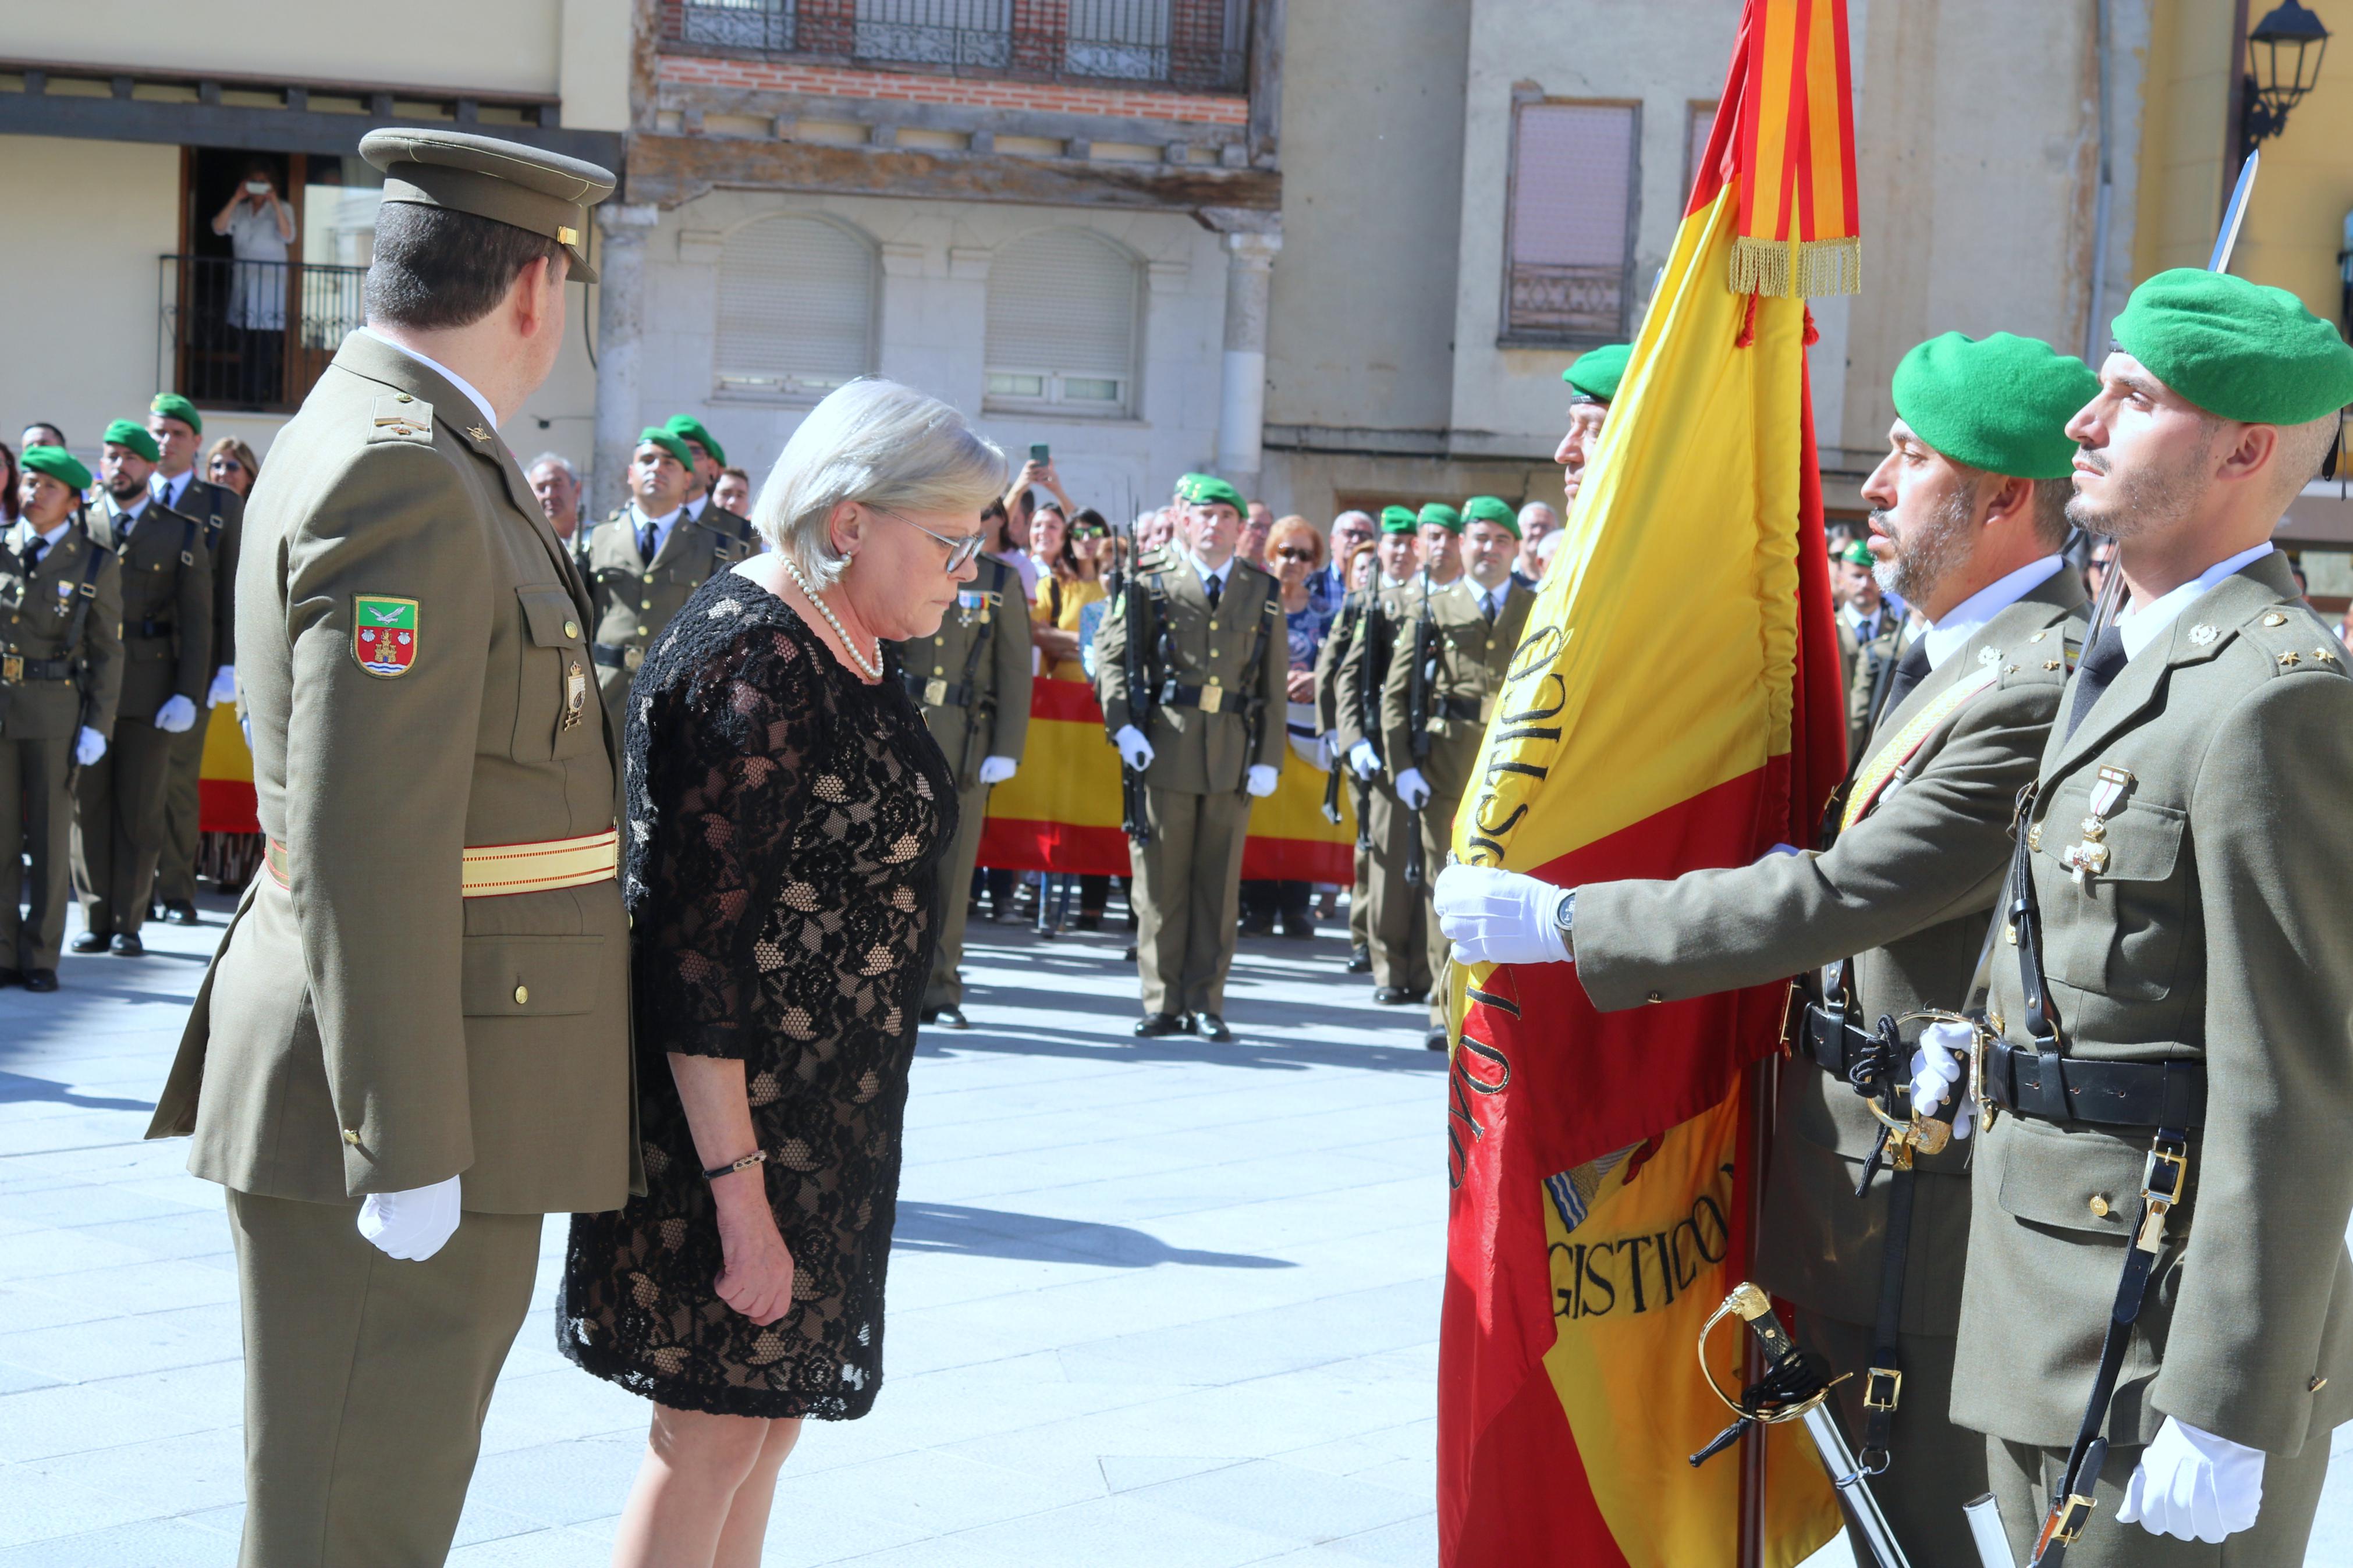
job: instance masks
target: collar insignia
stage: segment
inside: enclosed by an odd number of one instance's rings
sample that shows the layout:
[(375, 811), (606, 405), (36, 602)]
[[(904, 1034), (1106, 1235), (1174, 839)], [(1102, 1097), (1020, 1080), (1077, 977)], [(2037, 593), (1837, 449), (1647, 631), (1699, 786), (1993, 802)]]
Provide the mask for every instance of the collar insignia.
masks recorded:
[(2202, 647), (2214, 642), (2219, 633), (2213, 626), (2201, 623), (2189, 627), (2188, 637), (2190, 643)]

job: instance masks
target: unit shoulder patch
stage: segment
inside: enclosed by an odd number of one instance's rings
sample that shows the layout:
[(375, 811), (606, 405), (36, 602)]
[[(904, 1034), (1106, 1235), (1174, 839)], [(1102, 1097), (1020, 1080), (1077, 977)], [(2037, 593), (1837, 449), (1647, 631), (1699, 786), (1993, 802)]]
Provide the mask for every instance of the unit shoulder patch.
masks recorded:
[(405, 675), (413, 666), (417, 648), (419, 602), (413, 599), (355, 594), (353, 604), (353, 655), (362, 669), (372, 675), (391, 679)]
[(434, 411), (430, 404), (405, 394), (387, 394), (375, 399), (372, 415), (372, 425), (368, 439), (370, 443), (396, 442), (428, 445), (432, 444)]

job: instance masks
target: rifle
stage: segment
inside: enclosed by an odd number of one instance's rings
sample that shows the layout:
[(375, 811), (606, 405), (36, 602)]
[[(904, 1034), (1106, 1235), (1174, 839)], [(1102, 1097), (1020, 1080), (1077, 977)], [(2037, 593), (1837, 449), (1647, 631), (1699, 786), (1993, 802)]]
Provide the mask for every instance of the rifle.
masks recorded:
[[(1145, 615), (1151, 600), (1135, 553), (1134, 524), (1132, 516), (1124, 526), (1123, 540), (1127, 564), (1113, 593), (1118, 596), (1127, 633), (1123, 650), (1123, 669), (1131, 722), (1141, 731), (1148, 733), (1152, 707), (1158, 694), (1145, 642)], [(1140, 847), (1151, 842), (1151, 831), (1145, 808), (1143, 773), (1128, 765), (1122, 757), (1122, 789), (1123, 829), (1134, 846)]]
[[(1342, 819), (1340, 805), (1343, 774), (1345, 770), (1345, 759), (1335, 753), (1330, 758), (1322, 810), (1327, 821), (1336, 826)], [(1351, 592), (1344, 601), (1341, 618), (1332, 631), (1332, 637), (1353, 638), (1363, 616), (1363, 607)], [(1358, 836), (1360, 847), (1364, 847), (1366, 834), (1360, 812)], [(1342, 655), (1335, 654), (1335, 668)]]
[[(1428, 759), (1430, 748), (1428, 725), (1430, 686), (1435, 673), (1435, 627), (1430, 603), (1430, 578), (1426, 567), (1421, 575), (1421, 600), (1414, 632), (1407, 693), (1409, 747), (1413, 765), (1418, 771)], [(1427, 879), (1421, 832), (1421, 808), (1409, 806), (1409, 832), (1404, 877), (1409, 887), (1424, 888)]]

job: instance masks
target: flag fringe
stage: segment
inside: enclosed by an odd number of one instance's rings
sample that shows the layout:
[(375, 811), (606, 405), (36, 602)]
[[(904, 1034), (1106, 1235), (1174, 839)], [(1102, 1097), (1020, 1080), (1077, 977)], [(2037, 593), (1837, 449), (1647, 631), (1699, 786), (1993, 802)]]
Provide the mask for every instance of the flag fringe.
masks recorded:
[(1743, 236), (1735, 238), (1731, 264), (1731, 289), (1736, 293), (1782, 298), (1823, 298), (1861, 292), (1861, 247), (1859, 237), (1841, 237), (1810, 241), (1775, 240)]

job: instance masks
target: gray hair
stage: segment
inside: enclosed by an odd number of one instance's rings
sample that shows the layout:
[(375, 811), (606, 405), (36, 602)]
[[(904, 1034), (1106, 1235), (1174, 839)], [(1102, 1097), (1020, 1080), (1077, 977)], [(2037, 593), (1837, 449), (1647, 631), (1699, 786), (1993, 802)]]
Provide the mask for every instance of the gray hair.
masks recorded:
[(1362, 522), (1367, 529), (1377, 530), (1377, 523), (1370, 514), (1363, 510), (1352, 509), (1342, 512), (1334, 518), (1331, 527), (1333, 531), (1337, 531), (1342, 524), (1354, 521)]
[(982, 507), (1004, 492), (1008, 468), (1002, 449), (973, 430), (958, 411), (938, 399), (887, 379), (861, 378), (833, 391), (810, 411), (780, 453), (754, 505), (753, 521), (761, 537), (820, 588), (838, 581), (847, 562), (832, 546), (828, 524), (835, 507), (849, 501), (884, 510), (968, 513), (976, 518)]
[(544, 451), (524, 467), (526, 476), (541, 466), (553, 466), (561, 470), (575, 487), (581, 483), (580, 475), (575, 466), (563, 455), (553, 451)]
[(1556, 527), (1559, 521), (1559, 514), (1556, 509), (1545, 501), (1532, 500), (1522, 506), (1517, 514), (1517, 521), (1524, 530), (1533, 515), (1542, 514), (1551, 519)]

